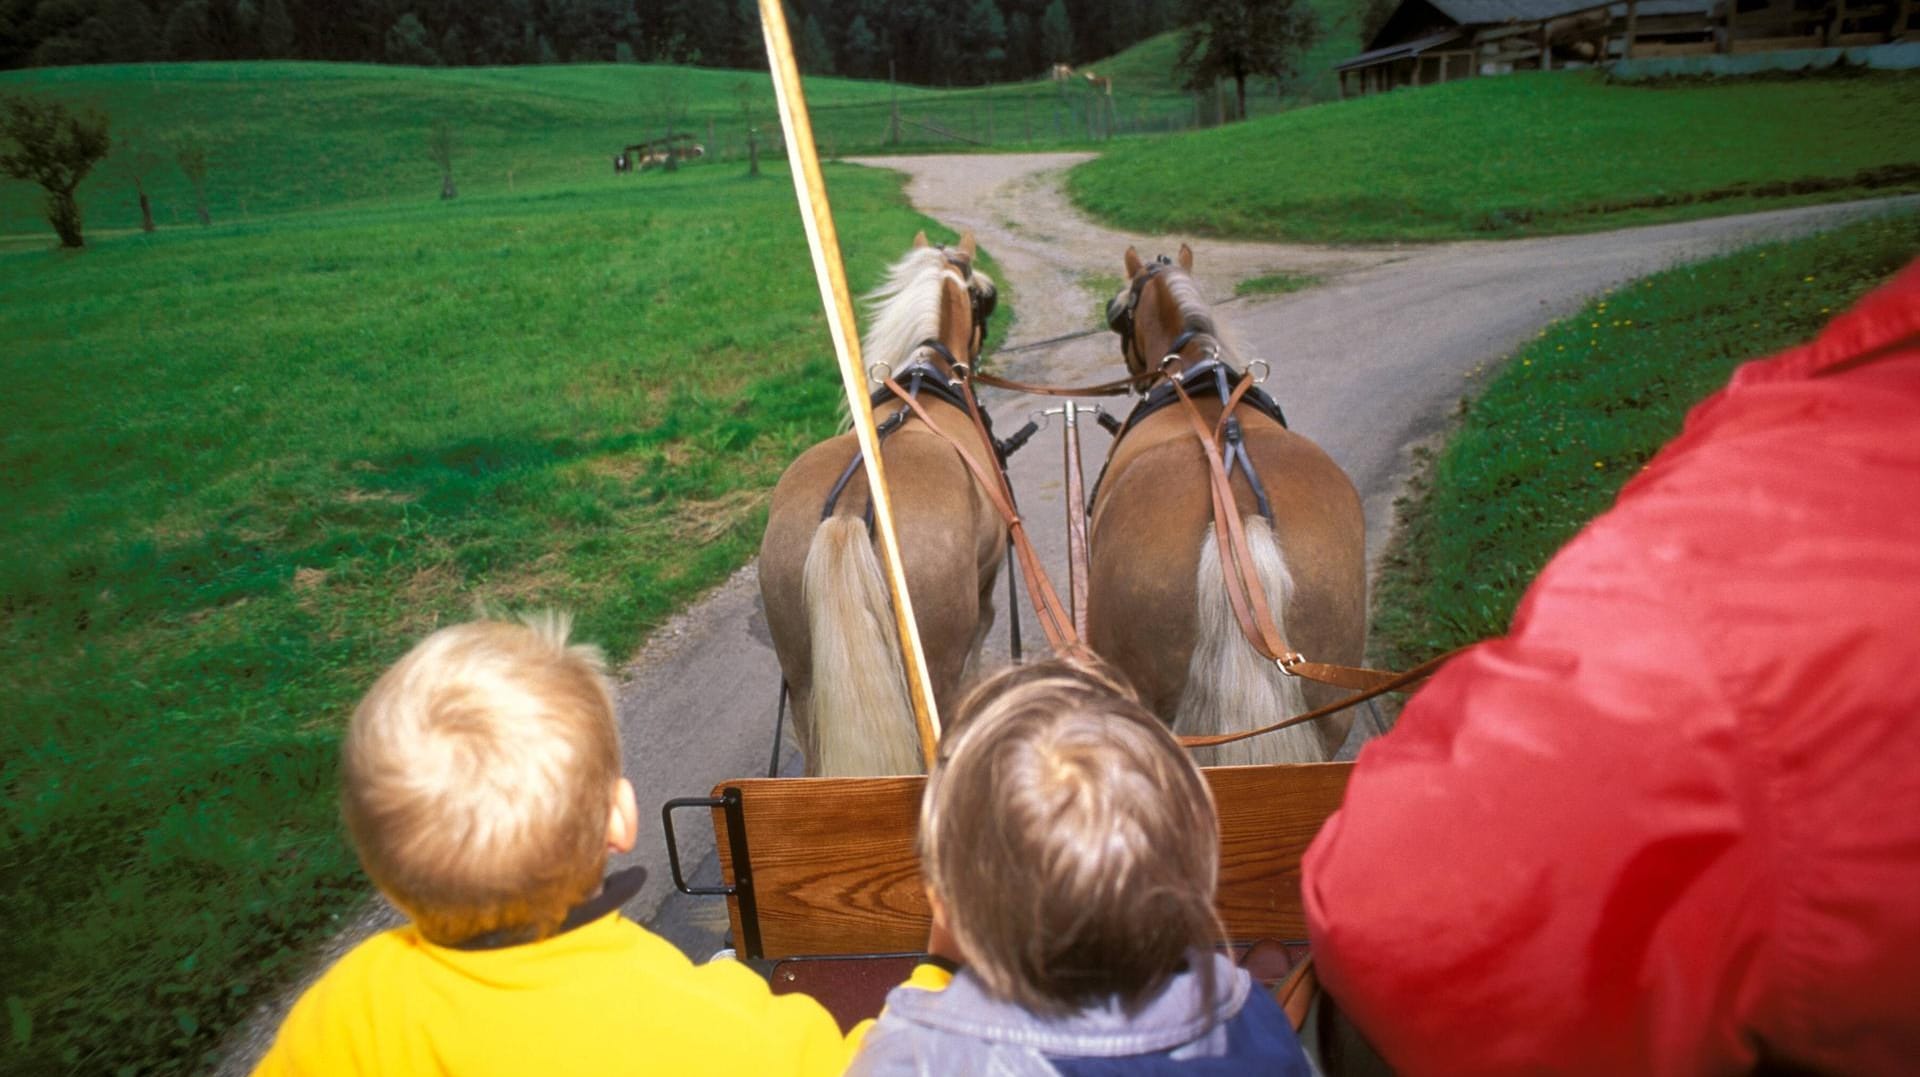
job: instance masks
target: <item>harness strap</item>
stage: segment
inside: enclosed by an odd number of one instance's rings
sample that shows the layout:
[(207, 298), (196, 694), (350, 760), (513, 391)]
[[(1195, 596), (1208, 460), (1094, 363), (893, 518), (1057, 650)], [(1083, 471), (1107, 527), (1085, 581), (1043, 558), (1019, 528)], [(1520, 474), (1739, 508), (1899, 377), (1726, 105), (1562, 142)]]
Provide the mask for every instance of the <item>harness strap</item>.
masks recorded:
[(1086, 387), (1064, 387), (1036, 385), (1003, 378), (976, 370), (972, 375), (972, 380), (994, 387), (1029, 394), (1068, 397), (1091, 396), (1112, 396), (1132, 392), (1161, 378), (1160, 372), (1152, 371)]
[(1209, 735), (1184, 735), (1176, 738), (1187, 748), (1211, 747), (1248, 739), (1295, 725), (1317, 720), (1389, 692), (1402, 690), (1428, 677), (1447, 661), (1468, 649), (1470, 645), (1439, 655), (1371, 687), (1331, 704), (1254, 729), (1230, 733)]
[[(915, 398), (903, 395), (903, 399), (928, 428), (951, 446), (971, 473), (990, 502), (1006, 523), (1019, 561), (1026, 578), (1028, 593), (1041, 626), (1055, 652), (1062, 655), (1084, 652), (1084, 647), (1074, 631), (1071, 614), (1067, 611), (1042, 568), (1011, 497), (1004, 474), (987, 470), (966, 447), (938, 425)], [(979, 421), (977, 410), (973, 414), (977, 425)], [(897, 386), (889, 377), (888, 386)]]

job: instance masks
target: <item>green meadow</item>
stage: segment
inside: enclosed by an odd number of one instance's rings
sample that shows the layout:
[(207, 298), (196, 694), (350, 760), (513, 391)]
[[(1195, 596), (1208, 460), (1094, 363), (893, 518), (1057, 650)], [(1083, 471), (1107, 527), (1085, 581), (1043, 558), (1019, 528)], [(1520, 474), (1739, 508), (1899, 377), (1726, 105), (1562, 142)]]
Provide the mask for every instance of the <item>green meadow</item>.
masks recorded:
[[(0, 73), (0, 92), (25, 91), (100, 108), (112, 117), (116, 149), (79, 190), (92, 228), (136, 228), (140, 220), (124, 161), (135, 146), (149, 146), (163, 156), (148, 183), (162, 225), (193, 222), (192, 190), (172, 162), (170, 146), (183, 135), (198, 134), (210, 151), (208, 195), (216, 222), (309, 209), (378, 204), (439, 194), (439, 174), (427, 151), (427, 135), (437, 121), (450, 125), (459, 147), (453, 172), (462, 194), (504, 194), (611, 179), (612, 158), (624, 146), (660, 136), (669, 128), (715, 138), (714, 155), (744, 153), (748, 116), (770, 137), (780, 130), (767, 75), (753, 72), (633, 65), (595, 65), (430, 69), (365, 65), (276, 62), (104, 66)], [(881, 106), (878, 122), (824, 122), (818, 133), (823, 153), (877, 148), (885, 141), (886, 84), (842, 79), (809, 79), (809, 102), (826, 117), (840, 117), (848, 106)], [(0, 231), (43, 232), (36, 189), (9, 181), (0, 184)], [(902, 86), (899, 95), (924, 111), (947, 99), (942, 91)], [(626, 176), (636, 186), (652, 177)]]
[(1373, 644), (1376, 659), (1398, 669), (1466, 643), (1505, 633), (1522, 593), (1556, 550), (1615, 500), (1621, 486), (1679, 431), (1688, 410), (1724, 384), (1737, 364), (1809, 340), (1836, 314), (1920, 254), (1920, 213), (1866, 220), (1813, 238), (1766, 245), (1656, 274), (1599, 297), (1579, 313), (1553, 325), (1501, 365), (1471, 399), (1463, 400), (1457, 428), (1437, 457), (1429, 457), (1401, 511), (1401, 527), (1386, 555), (1374, 595)]
[[(334, 85), (314, 69), (314, 99), (342, 93), (278, 141), (328, 146), (329, 168), (297, 189), (280, 162), (246, 166), (279, 200), (215, 209), (216, 226), (96, 234), (85, 252), (56, 251), (47, 232), (0, 255), (0, 472), (0, 671), (11, 700), (0, 734), (0, 915), (17, 928), (0, 941), (3, 1073), (192, 1073), (222, 1033), (307, 962), (310, 944), (367, 894), (334, 818), (336, 736), (355, 696), (422, 631), (486, 604), (576, 610), (580, 635), (624, 656), (665, 615), (731, 572), (757, 548), (766, 491), (793, 455), (834, 428), (840, 392), (785, 166), (750, 181), (743, 165), (701, 162), (672, 175), (574, 178), (565, 164), (528, 165), (513, 191), (475, 175), (458, 201), (439, 203), (434, 174), (414, 159), (413, 134), (374, 134), (414, 116), (403, 103), (379, 120), (361, 74)], [(928, 221), (907, 209), (897, 176), (830, 166), (829, 177), (853, 283), (869, 286)], [(218, 70), (182, 69), (181, 95), (236, 93)], [(536, 72), (524, 104), (529, 116), (565, 97), (565, 82)], [(262, 208), (330, 201), (348, 207), (268, 216)], [(530, 141), (546, 155), (567, 139), (547, 129)], [(270, 124), (275, 108), (262, 104), (235, 124)], [(93, 195), (93, 221), (117, 220)]]
[(1573, 232), (1920, 190), (1920, 78), (1908, 73), (1661, 84), (1614, 84), (1586, 71), (1475, 79), (1303, 108), (1229, 127), (1119, 144), (1070, 173), (1069, 192), (1082, 208), (1127, 229), (1320, 242), (1393, 242)]

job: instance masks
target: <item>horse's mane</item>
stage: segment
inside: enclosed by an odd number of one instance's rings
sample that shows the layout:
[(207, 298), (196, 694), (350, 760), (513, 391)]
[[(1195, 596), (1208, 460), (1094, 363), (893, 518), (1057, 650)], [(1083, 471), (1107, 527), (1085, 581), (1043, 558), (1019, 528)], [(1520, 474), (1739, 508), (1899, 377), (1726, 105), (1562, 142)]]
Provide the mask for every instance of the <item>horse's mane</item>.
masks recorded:
[(889, 268), (886, 280), (862, 298), (872, 317), (862, 341), (862, 353), (867, 364), (884, 363), (897, 368), (918, 343), (938, 335), (943, 282), (949, 278), (974, 292), (993, 284), (976, 268), (971, 286), (948, 261), (945, 250), (937, 247), (915, 248)]
[(1231, 334), (1221, 329), (1212, 315), (1212, 309), (1189, 274), (1182, 270), (1177, 272), (1163, 273), (1159, 276), (1181, 313), (1185, 329), (1191, 329), (1212, 339), (1218, 350), (1218, 358), (1232, 366), (1239, 366), (1239, 349)]

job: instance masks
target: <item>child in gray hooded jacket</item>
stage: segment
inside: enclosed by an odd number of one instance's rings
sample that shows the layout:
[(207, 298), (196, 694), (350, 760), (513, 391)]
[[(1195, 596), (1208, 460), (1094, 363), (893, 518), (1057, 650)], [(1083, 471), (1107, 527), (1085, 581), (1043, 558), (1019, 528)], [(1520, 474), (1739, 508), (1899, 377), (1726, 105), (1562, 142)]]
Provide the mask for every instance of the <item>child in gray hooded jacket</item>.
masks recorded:
[(963, 702), (945, 735), (921, 805), (920, 853), (935, 924), (930, 950), (959, 962), (959, 972), (945, 990), (897, 987), (848, 1072), (863, 1077), (979, 1073), (1014, 1075), (1272, 1074), (1304, 1076), (1311, 1072), (1294, 1033), (1274, 999), (1214, 947), (1222, 934), (1214, 908), (1219, 841), (1209, 786), (1174, 738), (1114, 677), (1085, 666), (1053, 660), (1008, 670), (977, 687)]

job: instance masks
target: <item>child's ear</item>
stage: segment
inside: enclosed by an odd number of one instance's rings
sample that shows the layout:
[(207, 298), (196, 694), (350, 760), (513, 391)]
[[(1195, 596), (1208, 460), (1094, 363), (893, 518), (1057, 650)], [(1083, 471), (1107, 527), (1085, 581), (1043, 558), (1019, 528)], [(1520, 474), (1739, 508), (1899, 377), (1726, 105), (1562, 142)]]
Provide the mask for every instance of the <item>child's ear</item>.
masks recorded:
[(611, 808), (608, 821), (607, 840), (609, 851), (617, 853), (626, 853), (633, 849), (637, 841), (638, 819), (637, 799), (634, 788), (626, 778), (620, 778), (614, 784), (611, 791)]

